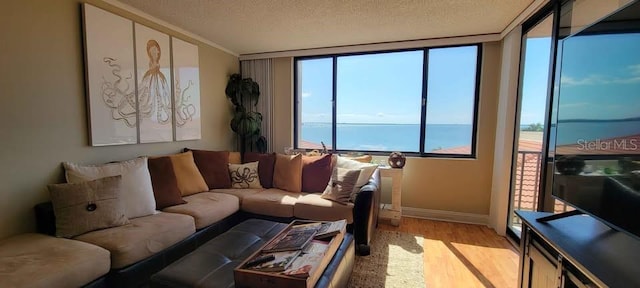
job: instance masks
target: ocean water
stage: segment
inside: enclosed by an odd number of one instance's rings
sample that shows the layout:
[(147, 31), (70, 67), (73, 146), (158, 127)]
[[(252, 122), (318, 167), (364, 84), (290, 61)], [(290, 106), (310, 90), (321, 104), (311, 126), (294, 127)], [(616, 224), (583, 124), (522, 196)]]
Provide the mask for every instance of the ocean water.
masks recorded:
[(640, 135), (640, 120), (635, 120), (633, 121), (621, 121), (617, 122), (607, 121), (562, 122), (557, 124), (557, 145), (569, 145), (576, 144), (580, 141), (584, 140), (589, 141), (602, 140), (614, 138), (628, 137), (634, 135)]
[[(419, 152), (420, 138), (420, 124), (337, 124), (337, 148), (343, 150), (370, 151), (388, 151)], [(425, 150), (427, 152), (439, 149), (470, 146), (472, 135), (472, 125), (450, 124), (427, 124)], [(324, 142), (329, 147), (332, 142), (331, 136), (332, 132), (331, 123), (302, 123), (300, 139), (306, 141), (316, 143)]]

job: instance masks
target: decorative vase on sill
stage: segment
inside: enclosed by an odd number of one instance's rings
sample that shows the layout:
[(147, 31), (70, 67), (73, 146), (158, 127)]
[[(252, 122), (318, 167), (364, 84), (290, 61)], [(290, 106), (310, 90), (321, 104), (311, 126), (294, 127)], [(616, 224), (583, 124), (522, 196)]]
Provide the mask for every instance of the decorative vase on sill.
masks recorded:
[(388, 164), (393, 168), (402, 168), (405, 166), (406, 162), (406, 157), (400, 152), (392, 152), (389, 157), (388, 160)]

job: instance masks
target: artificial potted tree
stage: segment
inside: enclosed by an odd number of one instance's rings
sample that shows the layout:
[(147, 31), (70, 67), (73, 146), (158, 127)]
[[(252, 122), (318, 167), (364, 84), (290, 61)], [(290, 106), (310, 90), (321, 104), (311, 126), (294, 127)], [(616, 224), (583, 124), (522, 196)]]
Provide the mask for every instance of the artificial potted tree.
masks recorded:
[(266, 152), (267, 148), (266, 138), (261, 135), (262, 114), (256, 111), (256, 106), (258, 102), (260, 94), (259, 85), (250, 78), (242, 78), (240, 74), (233, 74), (230, 77), (225, 90), (225, 94), (230, 100), (234, 106), (233, 117), (230, 124), (232, 130), (237, 134), (239, 149), (243, 156), (246, 150), (251, 151), (255, 150), (261, 153)]

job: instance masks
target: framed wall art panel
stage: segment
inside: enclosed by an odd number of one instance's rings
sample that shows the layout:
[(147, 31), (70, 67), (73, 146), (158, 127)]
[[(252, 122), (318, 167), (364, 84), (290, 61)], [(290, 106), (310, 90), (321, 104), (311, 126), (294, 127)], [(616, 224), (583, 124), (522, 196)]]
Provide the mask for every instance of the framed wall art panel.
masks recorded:
[(89, 112), (90, 142), (92, 146), (99, 146), (137, 143), (137, 126), (135, 85), (134, 74), (133, 25), (132, 21), (85, 3), (83, 8), (86, 74), (87, 99)]
[(165, 142), (173, 141), (173, 116), (171, 66), (170, 39), (168, 35), (135, 22), (135, 42), (137, 78), (137, 94), (140, 143)]
[(172, 36), (172, 43), (174, 78), (175, 128), (176, 141), (201, 139), (201, 126), (199, 76), (199, 65), (198, 46), (176, 38)]

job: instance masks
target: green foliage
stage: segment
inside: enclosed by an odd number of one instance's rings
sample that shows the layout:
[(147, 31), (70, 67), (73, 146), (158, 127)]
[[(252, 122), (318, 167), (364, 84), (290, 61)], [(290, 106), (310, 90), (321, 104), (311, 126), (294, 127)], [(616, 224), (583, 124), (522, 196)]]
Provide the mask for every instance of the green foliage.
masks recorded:
[(536, 124), (531, 124), (527, 127), (520, 130), (524, 131), (527, 131), (542, 132), (544, 127), (543, 124), (539, 123), (534, 123)]
[(254, 143), (259, 152), (266, 151), (266, 139), (261, 135), (262, 114), (256, 111), (253, 111), (258, 102), (260, 94), (259, 85), (250, 78), (242, 78), (240, 74), (232, 74), (225, 89), (225, 93), (235, 107), (233, 117), (230, 124), (232, 130), (238, 135), (241, 152), (245, 151), (248, 143), (250, 150)]

